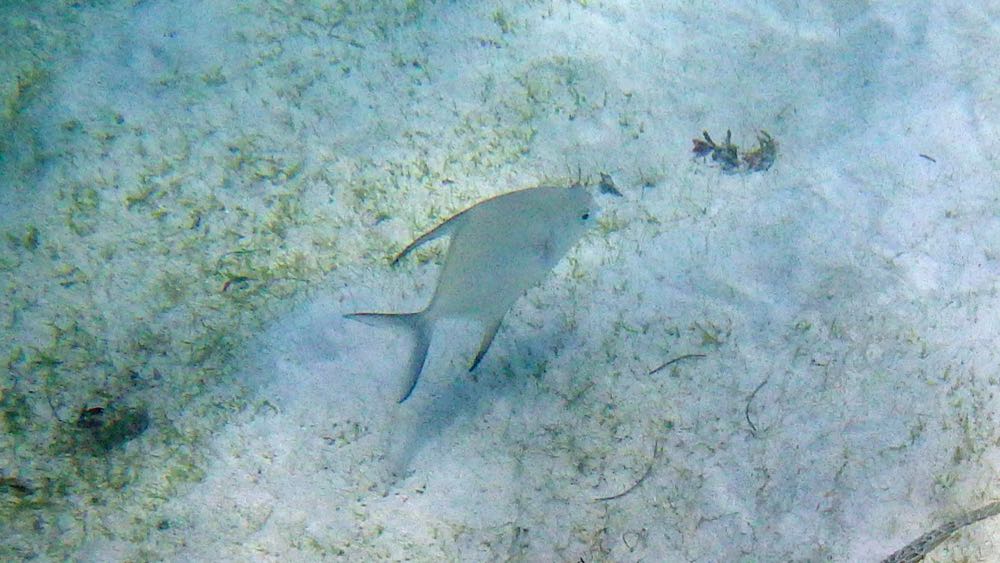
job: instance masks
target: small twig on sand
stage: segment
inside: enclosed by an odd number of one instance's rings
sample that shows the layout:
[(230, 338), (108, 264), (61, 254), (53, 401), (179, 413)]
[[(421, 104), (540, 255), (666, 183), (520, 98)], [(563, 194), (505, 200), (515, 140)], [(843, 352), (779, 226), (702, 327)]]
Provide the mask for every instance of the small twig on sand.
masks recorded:
[(753, 400), (762, 387), (769, 381), (766, 377), (753, 391), (748, 398), (745, 408), (745, 417), (750, 427), (752, 436), (757, 437), (757, 428), (750, 417), (750, 407)]
[(645, 471), (639, 479), (631, 486), (622, 492), (611, 496), (596, 498), (595, 501), (608, 501), (622, 498), (640, 486), (643, 482), (651, 473), (656, 462), (660, 456), (661, 450), (659, 440), (654, 441), (653, 455)]
[(649, 372), (649, 375), (653, 375), (667, 367), (673, 364), (682, 360), (693, 358), (703, 358), (707, 356), (704, 354), (685, 354), (672, 359), (668, 361), (656, 368)]
[(882, 563), (917, 563), (923, 560), (925, 556), (946, 540), (958, 530), (987, 518), (1000, 514), (1000, 501), (995, 501), (977, 510), (968, 512), (946, 523), (931, 531), (924, 534), (912, 542), (883, 560)]

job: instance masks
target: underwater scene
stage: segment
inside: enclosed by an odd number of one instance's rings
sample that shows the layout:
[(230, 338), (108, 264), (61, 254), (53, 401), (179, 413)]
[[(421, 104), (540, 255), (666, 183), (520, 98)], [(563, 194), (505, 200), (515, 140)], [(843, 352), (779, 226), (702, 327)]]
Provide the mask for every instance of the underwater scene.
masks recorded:
[(503, 0), (249, 0), (25, 0), (0, 4), (0, 561), (911, 562), (1000, 562), (1000, 67), (1000, 6), (994, 2)]

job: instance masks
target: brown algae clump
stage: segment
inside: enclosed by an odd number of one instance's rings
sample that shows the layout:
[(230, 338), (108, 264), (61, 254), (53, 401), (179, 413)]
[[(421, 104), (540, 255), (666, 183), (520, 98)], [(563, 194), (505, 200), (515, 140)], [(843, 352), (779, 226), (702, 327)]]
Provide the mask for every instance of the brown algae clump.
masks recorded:
[(141, 435), (149, 427), (149, 415), (147, 410), (143, 408), (118, 408), (90, 407), (82, 410), (75, 423), (76, 427), (82, 431), (89, 445), (100, 451), (109, 451)]
[(731, 174), (736, 173), (748, 173), (768, 170), (773, 165), (777, 155), (777, 143), (770, 134), (763, 130), (757, 135), (758, 147), (745, 152), (740, 158), (740, 149), (731, 142), (731, 131), (727, 130), (725, 141), (720, 144), (715, 142), (707, 131), (703, 131), (703, 139), (693, 139), (693, 146), (692, 151), (696, 157), (711, 157), (712, 161), (718, 164), (723, 172)]

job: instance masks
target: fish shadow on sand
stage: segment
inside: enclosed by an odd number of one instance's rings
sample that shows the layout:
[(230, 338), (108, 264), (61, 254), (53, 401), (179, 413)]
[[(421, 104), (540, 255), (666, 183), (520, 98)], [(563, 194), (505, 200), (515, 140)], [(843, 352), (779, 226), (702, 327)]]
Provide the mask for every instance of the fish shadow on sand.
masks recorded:
[[(472, 347), (474, 338), (464, 338), (466, 346), (458, 346), (454, 353), (443, 356), (438, 355), (426, 365), (427, 382), (423, 392), (389, 411), (381, 448), (385, 456), (387, 485), (391, 486), (411, 475), (415, 458), (426, 448), (447, 435), (449, 428), (456, 424), (464, 424), (487, 413), (492, 405), (504, 399), (517, 400), (517, 396), (535, 386), (535, 379), (546, 376), (541, 367), (547, 360), (545, 351), (558, 347), (574, 335), (556, 322), (532, 330), (526, 341), (524, 330), (500, 331), (494, 353), (482, 363), (474, 373), (468, 372), (462, 352)], [(437, 338), (442, 346), (452, 346), (453, 342), (446, 341), (455, 328), (448, 326)], [(402, 374), (383, 374), (384, 378), (402, 377)]]

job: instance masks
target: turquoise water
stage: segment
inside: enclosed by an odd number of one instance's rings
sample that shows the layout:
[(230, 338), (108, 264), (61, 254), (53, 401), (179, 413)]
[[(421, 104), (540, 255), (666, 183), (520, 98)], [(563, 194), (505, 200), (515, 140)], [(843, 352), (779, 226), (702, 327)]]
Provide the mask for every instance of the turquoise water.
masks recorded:
[[(997, 499), (996, 250), (999, 237), (997, 71), (989, 56), (1000, 47), (994, 7), (949, 2), (922, 9), (877, 3), (768, 2), (748, 6), (702, 2), (240, 2), (27, 2), (0, 8), (0, 360), (0, 558), (15, 560), (372, 560), (681, 561), (880, 560), (937, 525)], [(404, 336), (346, 323), (340, 315), (361, 309), (418, 310), (430, 298), (446, 245), (428, 246), (394, 269), (390, 258), (441, 220), (489, 196), (541, 184), (598, 183), (612, 180), (624, 197), (598, 196), (603, 210), (596, 226), (544, 282), (515, 304), (484, 361), (471, 376), (462, 366), (479, 342), (462, 321), (444, 327), (416, 394), (401, 407), (394, 398), (409, 345)], [(765, 130), (778, 143), (774, 165), (763, 171), (692, 155), (692, 139), (724, 140), (726, 129), (745, 155)], [(971, 525), (933, 552), (941, 561), (997, 557), (997, 521)]]

